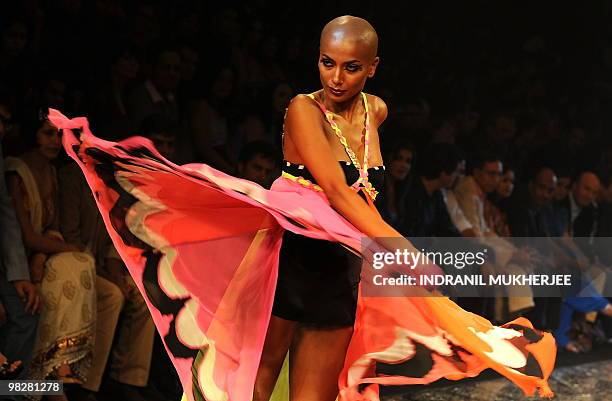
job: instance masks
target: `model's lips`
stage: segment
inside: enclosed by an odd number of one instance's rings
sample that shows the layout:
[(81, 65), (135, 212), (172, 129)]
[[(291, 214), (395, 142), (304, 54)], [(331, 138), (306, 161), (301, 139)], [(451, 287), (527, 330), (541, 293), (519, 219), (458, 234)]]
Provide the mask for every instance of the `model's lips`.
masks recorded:
[(342, 96), (345, 92), (346, 94), (346, 90), (340, 90), (329, 87), (328, 88), (330, 93), (334, 95), (335, 96)]

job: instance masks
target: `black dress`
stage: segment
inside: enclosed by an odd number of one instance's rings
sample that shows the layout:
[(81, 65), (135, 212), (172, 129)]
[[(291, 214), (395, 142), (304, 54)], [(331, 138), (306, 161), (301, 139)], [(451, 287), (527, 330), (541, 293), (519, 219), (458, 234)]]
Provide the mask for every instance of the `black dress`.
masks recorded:
[[(332, 328), (352, 326), (355, 319), (356, 307), (361, 267), (361, 259), (338, 243), (309, 238), (289, 232), (285, 232), (280, 254), (279, 271), (272, 314), (283, 319), (300, 322), (304, 325), (323, 328)], [(315, 183), (314, 179), (304, 166), (284, 162), (284, 171), (294, 176), (300, 176)], [(368, 170), (369, 181), (380, 191), (384, 181), (384, 167), (373, 167)], [(359, 171), (352, 165), (340, 162), (349, 186), (359, 178)]]

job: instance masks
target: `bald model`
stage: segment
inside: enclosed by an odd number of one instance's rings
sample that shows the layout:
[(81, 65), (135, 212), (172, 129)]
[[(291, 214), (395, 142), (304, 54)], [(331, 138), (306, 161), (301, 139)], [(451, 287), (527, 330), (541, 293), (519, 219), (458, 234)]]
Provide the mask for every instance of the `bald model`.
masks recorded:
[(321, 33), (320, 42), (321, 47), (328, 43), (338, 42), (347, 43), (353, 43), (363, 50), (365, 61), (372, 61), (377, 56), (378, 42), (378, 36), (375, 30), (369, 22), (361, 18), (347, 15), (335, 18), (325, 25)]
[[(368, 163), (373, 166), (382, 165), (377, 129), (387, 116), (387, 107), (380, 98), (363, 92), (366, 81), (374, 76), (379, 60), (377, 56), (378, 37), (373, 27), (365, 20), (351, 16), (342, 16), (331, 21), (323, 28), (320, 38), (320, 52), (317, 66), (322, 89), (307, 95), (299, 95), (293, 99), (288, 108), (284, 128), (283, 154), (286, 160), (305, 166), (312, 175), (318, 179), (323, 190), (343, 195), (331, 198), (330, 204), (349, 220), (363, 228), (365, 233), (400, 236), (351, 189), (339, 162), (345, 158), (347, 150), (335, 135), (330, 135), (325, 128), (332, 118), (321, 113), (321, 108), (334, 114), (334, 119), (348, 147), (365, 150), (361, 144), (365, 136), (362, 124), (368, 122), (370, 141), (368, 147)], [(291, 256), (281, 273), (274, 310), (271, 316), (254, 388), (253, 401), (269, 401), (287, 353), (291, 355), (289, 366), (290, 400), (333, 401), (338, 398), (338, 378), (341, 373), (352, 334), (357, 295), (352, 280), (339, 279), (333, 283), (334, 291), (327, 291), (325, 280), (289, 278), (294, 263), (301, 263), (301, 257)], [(319, 292), (332, 294), (320, 301), (306, 299), (302, 294)], [(339, 269), (347, 269), (342, 277), (351, 278), (350, 265), (339, 260)], [(312, 243), (302, 242), (299, 247), (311, 247)], [(291, 294), (290, 300), (282, 293)]]

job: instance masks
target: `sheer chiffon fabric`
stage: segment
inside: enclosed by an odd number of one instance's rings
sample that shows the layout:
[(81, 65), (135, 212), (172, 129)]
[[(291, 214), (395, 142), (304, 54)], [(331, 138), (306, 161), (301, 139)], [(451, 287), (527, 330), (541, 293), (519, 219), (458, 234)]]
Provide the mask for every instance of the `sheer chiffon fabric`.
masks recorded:
[[(180, 378), (188, 400), (250, 401), (271, 311), (278, 271), (278, 260), (284, 229), (313, 238), (337, 242), (366, 259), (377, 250), (374, 242), (361, 240), (365, 236), (331, 208), (324, 194), (284, 178), (277, 179), (270, 191), (254, 183), (227, 175), (203, 164), (178, 166), (164, 159), (147, 139), (135, 137), (116, 143), (97, 138), (90, 132), (86, 118), (69, 119), (51, 108), (48, 119), (57, 127), (64, 130), (63, 142), (66, 150), (83, 170), (114, 243), (148, 305), (156, 325)], [(360, 293), (353, 336), (349, 346), (342, 375), (338, 378), (340, 400), (378, 400), (378, 385), (425, 384), (440, 378), (459, 379), (473, 376), (490, 367), (510, 379), (529, 395), (538, 390), (541, 396), (553, 396), (546, 382), (554, 366), (555, 346), (552, 335), (535, 330), (526, 319), (518, 319), (500, 327), (461, 309), (447, 298), (439, 296), (409, 297), (363, 297)]]

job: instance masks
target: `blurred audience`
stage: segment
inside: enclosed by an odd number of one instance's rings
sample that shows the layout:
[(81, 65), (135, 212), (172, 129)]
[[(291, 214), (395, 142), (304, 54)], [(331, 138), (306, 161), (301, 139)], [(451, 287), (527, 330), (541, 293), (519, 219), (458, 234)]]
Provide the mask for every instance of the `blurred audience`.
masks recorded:
[[(65, 241), (59, 230), (58, 180), (53, 162), (61, 151), (60, 132), (46, 120), (42, 112), (38, 111), (23, 121), (22, 130), (28, 150), (18, 157), (6, 158), (9, 190), (20, 226), (29, 262), (31, 281), (39, 285), (43, 303), (28, 377), (39, 380), (52, 378), (69, 383), (83, 383), (89, 372), (95, 336), (95, 270), (93, 258), (79, 245)], [(64, 395), (52, 397), (64, 399)]]
[[(74, 398), (159, 399), (151, 384), (153, 380), (175, 397), (181, 388), (166, 359), (153, 362), (159, 368), (147, 385), (150, 353), (163, 354), (161, 343), (150, 346), (151, 326), (143, 302), (112, 249), (82, 176), (61, 151), (61, 133), (30, 112), (39, 106), (59, 108), (68, 116), (86, 115), (96, 136), (115, 141), (137, 134), (149, 138), (163, 157), (178, 164), (201, 162), (268, 187), (279, 174), (284, 114), (291, 98), (321, 86), (315, 69), (318, 34), (328, 18), (317, 12), (324, 2), (278, 6), (261, 2), (238, 4), (188, 2), (115, 0), (111, 1), (8, 2), (0, 19), (0, 133), (5, 160), (0, 163), (0, 216), (2, 227), (0, 259), (0, 334), (0, 351), (10, 363), (20, 360), (21, 378), (59, 377), (67, 382), (85, 382), (82, 388), (69, 394)], [(390, 112), (380, 131), (387, 178), (377, 203), (383, 218), (409, 236), (463, 236), (490, 250), (491, 262), (482, 273), (579, 271), (594, 281), (584, 305), (572, 298), (535, 298), (507, 288), (496, 298), (493, 313), (487, 299), (461, 303), (464, 307), (500, 321), (524, 314), (538, 327), (554, 331), (561, 347), (573, 352), (588, 350), (577, 327), (609, 325), (607, 298), (612, 291), (608, 273), (612, 262), (612, 146), (605, 135), (612, 125), (609, 98), (612, 92), (609, 28), (605, 23), (612, 15), (612, 8), (601, 8), (595, 3), (581, 4), (581, 12), (598, 17), (587, 27), (567, 26), (561, 35), (548, 17), (548, 9), (515, 4), (507, 13), (492, 13), (472, 2), (440, 6), (399, 4), (394, 15), (411, 14), (412, 24), (389, 24), (390, 13), (375, 11), (362, 15), (374, 23), (381, 37), (381, 67), (364, 90), (382, 95)], [(571, 36), (587, 47), (579, 56), (566, 38)], [(453, 23), (459, 10), (466, 17), (458, 30)], [(574, 9), (558, 8), (567, 18), (573, 17)], [(519, 16), (524, 23), (519, 31), (514, 23)], [(139, 347), (126, 347), (138, 337)]]

